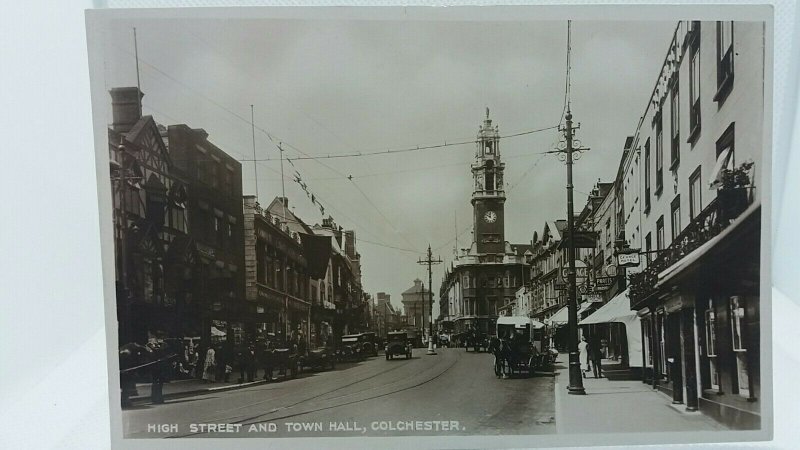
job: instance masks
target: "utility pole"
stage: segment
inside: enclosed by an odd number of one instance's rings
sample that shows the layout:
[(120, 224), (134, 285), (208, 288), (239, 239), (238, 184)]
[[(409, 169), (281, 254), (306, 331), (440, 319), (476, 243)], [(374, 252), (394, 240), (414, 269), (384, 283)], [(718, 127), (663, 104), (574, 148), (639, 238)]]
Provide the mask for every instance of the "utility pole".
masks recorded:
[(253, 153), (254, 175), (255, 188), (256, 204), (258, 201), (258, 179), (257, 164), (256, 147), (255, 136), (254, 113), (254, 106), (255, 105), (251, 104), (251, 125), (252, 139)]
[(282, 142), (279, 142), (278, 146), (280, 157), (281, 180), (282, 194), (282, 200), (281, 200), (283, 216), (283, 221), (286, 225), (286, 202), (285, 185), (283, 163), (283, 155)]
[[(439, 258), (433, 260), (430, 243), (427, 250), (427, 258), (424, 260), (418, 260), (418, 264), (427, 265), (429, 278), (429, 288), (428, 292), (429, 296), (429, 302), (430, 318), (429, 325), (428, 348), (427, 355), (437, 355), (433, 346), (433, 304), (432, 281), (432, 265), (444, 262)], [(424, 299), (423, 301), (423, 327), (424, 325)]]

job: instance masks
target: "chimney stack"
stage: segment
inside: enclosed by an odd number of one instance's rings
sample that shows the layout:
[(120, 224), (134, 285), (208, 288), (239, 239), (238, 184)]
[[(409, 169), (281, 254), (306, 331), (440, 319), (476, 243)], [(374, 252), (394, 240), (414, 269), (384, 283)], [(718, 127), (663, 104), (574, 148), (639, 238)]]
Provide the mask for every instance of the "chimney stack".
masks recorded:
[(348, 230), (344, 232), (345, 240), (345, 253), (349, 258), (354, 259), (356, 256), (356, 249), (355, 230)]
[(141, 100), (144, 95), (137, 87), (123, 87), (119, 88), (113, 88), (109, 91), (112, 98), (112, 111), (113, 115), (112, 130), (124, 133), (131, 130), (141, 117)]

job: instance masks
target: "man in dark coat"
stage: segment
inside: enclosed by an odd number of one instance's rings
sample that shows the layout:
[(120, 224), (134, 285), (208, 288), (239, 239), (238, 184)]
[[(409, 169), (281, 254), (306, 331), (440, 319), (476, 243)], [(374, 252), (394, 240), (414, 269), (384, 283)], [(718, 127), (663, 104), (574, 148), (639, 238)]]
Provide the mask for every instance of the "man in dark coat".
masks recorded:
[(591, 362), (594, 378), (602, 378), (602, 364), (601, 366), (602, 355), (601, 340), (595, 335), (589, 342), (588, 348), (587, 349), (589, 359)]

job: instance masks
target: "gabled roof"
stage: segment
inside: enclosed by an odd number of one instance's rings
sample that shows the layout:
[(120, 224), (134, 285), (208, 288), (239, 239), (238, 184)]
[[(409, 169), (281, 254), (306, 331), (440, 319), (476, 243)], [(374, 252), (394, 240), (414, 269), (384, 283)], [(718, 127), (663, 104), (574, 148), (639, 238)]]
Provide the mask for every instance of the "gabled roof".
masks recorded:
[(516, 255), (523, 255), (527, 252), (532, 252), (532, 245), (528, 244), (510, 244), (512, 249)]
[(165, 144), (161, 137), (161, 133), (153, 117), (149, 115), (146, 115), (141, 117), (131, 129), (124, 134), (127, 141), (141, 145), (142, 145), (142, 139), (147, 129), (150, 128), (153, 134), (154, 141), (158, 145), (160, 157), (161, 157), (166, 161), (169, 166), (172, 166), (170, 156)]
[(286, 226), (289, 231), (293, 232), (309, 234), (314, 234), (313, 230), (299, 218), (292, 213), (290, 209), (287, 206), (284, 211), (283, 203), (280, 197), (276, 196), (266, 209), (270, 214), (281, 219), (285, 216), (286, 218)]

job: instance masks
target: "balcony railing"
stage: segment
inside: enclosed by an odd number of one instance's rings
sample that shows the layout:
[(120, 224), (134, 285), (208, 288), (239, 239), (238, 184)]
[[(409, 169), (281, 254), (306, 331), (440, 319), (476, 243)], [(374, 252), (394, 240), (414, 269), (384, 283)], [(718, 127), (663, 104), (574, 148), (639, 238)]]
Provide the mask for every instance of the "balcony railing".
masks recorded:
[(731, 189), (718, 191), (718, 195), (673, 241), (669, 247), (659, 252), (658, 256), (641, 272), (630, 275), (630, 290), (631, 308), (635, 310), (637, 305), (651, 296), (655, 291), (655, 287), (658, 281), (658, 274), (674, 264), (679, 260), (716, 236), (747, 208), (749, 187), (739, 187)]

